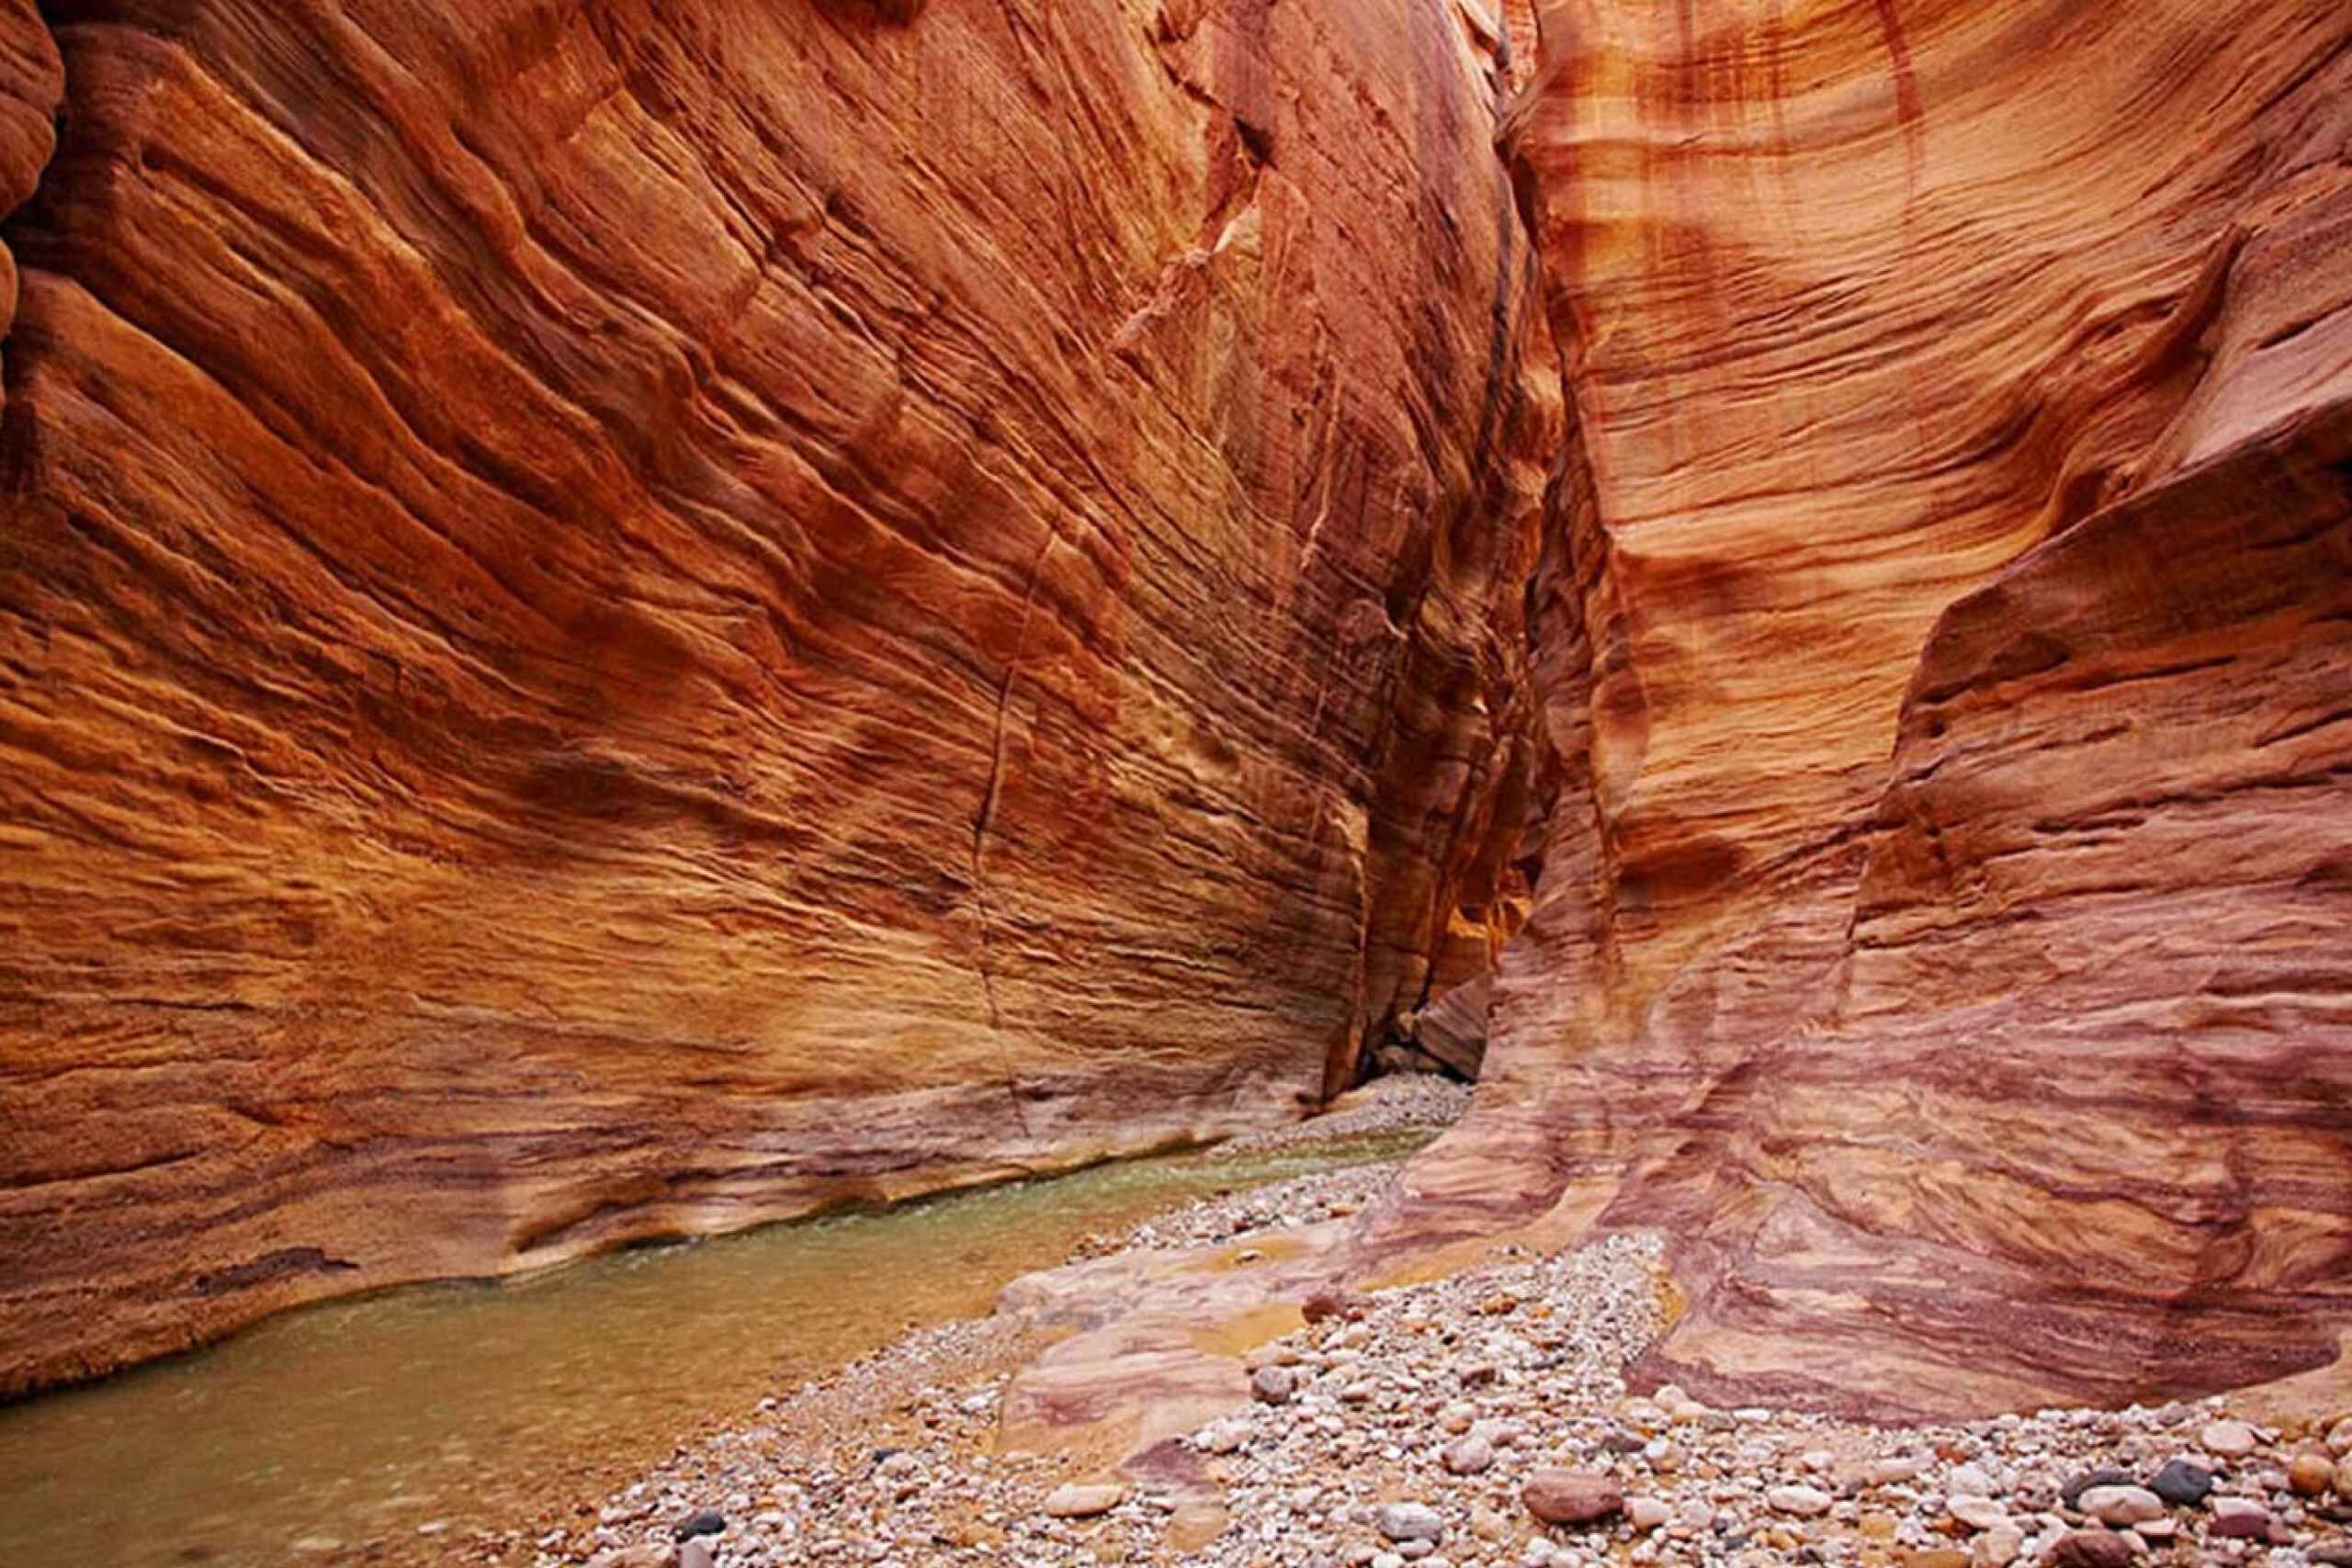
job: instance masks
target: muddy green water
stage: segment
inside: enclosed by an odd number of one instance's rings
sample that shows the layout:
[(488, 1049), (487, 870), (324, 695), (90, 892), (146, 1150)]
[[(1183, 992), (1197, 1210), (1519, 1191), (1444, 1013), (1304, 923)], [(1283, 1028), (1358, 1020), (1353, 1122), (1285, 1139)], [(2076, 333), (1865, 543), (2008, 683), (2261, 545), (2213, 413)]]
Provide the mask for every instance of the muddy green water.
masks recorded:
[(514, 1529), (596, 1498), (710, 1427), (741, 1420), (760, 1397), (836, 1368), (917, 1325), (981, 1314), (1011, 1277), (1060, 1263), (1085, 1235), (1121, 1227), (1194, 1195), (1401, 1156), (1425, 1138), (1405, 1135), (1219, 1161), (1197, 1154), (1129, 1161), (872, 1212), (778, 1224), (705, 1242), (612, 1254), (515, 1282), (418, 1287), (288, 1313), (208, 1349), (0, 1409), (0, 1564), (7, 1568), (149, 1568), (153, 1565), (480, 1562), (471, 1531)]

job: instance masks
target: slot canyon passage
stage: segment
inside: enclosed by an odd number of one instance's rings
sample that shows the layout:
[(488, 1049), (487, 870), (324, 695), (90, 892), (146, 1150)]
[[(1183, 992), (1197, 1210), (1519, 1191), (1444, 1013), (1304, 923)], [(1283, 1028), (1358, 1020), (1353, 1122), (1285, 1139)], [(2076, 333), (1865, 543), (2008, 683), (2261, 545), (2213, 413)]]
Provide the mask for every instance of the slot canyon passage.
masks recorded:
[[(292, 1559), (541, 1562), (1366, 1562), (2352, 1563), (2352, 8), (2314, 0), (0, 0), (0, 234), (10, 277), (0, 437), (0, 1436), (98, 1379), (334, 1296), (537, 1273), (600, 1253), (1217, 1143), (1261, 1148), (1469, 1091), (1458, 1122), (1380, 1179), (1289, 1172), (1274, 1228), (1026, 1257), (995, 1311), (777, 1394), (847, 1461), (768, 1458), (731, 1382), (632, 1454), (636, 1488), (425, 1535), (288, 1541)], [(983, 1393), (931, 1406), (965, 1347)], [(130, 1562), (94, 1518), (71, 1561)]]

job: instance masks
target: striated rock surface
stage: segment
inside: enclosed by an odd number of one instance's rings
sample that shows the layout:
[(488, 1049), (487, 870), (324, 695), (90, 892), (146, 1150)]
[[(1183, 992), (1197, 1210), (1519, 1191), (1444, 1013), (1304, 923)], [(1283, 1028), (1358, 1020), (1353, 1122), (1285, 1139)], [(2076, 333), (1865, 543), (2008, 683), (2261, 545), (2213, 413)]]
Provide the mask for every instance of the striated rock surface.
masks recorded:
[(639, 1235), (710, 1228), (1239, 1127), (1331, 1095), (1383, 1050), (1483, 1075), (1476, 1109), (1374, 1213), (1314, 1231), (1250, 1276), (1164, 1260), (1084, 1273), (1011, 1424), (1166, 1436), (1247, 1396), (1235, 1351), (1317, 1291), (1600, 1228), (1662, 1228), (1686, 1307), (1645, 1371), (1721, 1402), (1745, 1393), (1887, 1415), (2199, 1392), (2319, 1363), (2352, 1311), (2352, 20), (2339, 1), (1763, 0), (1140, 4), (496, 0), (482, 5), (94, 2), (0, 10), (0, 193), (21, 282), (0, 445), (11, 523), (1, 556), (0, 1393), (172, 1347), (322, 1292), (536, 1265)]
[[(63, 94), (62, 66), (51, 34), (32, 0), (0, 0), (0, 219), (12, 212), (32, 193), (55, 148), (54, 115)], [(0, 242), (0, 340), (4, 340), (15, 314), (18, 281), (14, 259), (5, 243)]]
[[(1305, 7), (1235, 0), (949, 6), (834, 0), (81, 3), (0, 8), (0, 192), (23, 297), (7, 344), (0, 648), (0, 1393), (178, 1347), (299, 1300), (422, 1277), (511, 1271), (641, 1235), (727, 1227), (842, 1198), (888, 1195), (1279, 1118), (1351, 1078), (1367, 1035), (1472, 971), (1510, 920), (1549, 793), (1521, 623), (1561, 408), (1532, 254), (1492, 137), (1514, 62), (1502, 28), (1445, 0)], [(64, 141), (47, 156), (62, 55)]]
[(2326, 1359), (2352, 1307), (2352, 15), (2320, 0), (2084, 7), (2060, 0), (1632, 7), (1559, 0), (1537, 6), (1544, 52), (1509, 137), (1542, 251), (1575, 420), (1537, 594), (1537, 675), (1562, 780), (1532, 923), (1504, 956), (1478, 1104), (1415, 1171), (1419, 1201), (1378, 1217), (1374, 1252), (1541, 1217), (1551, 1232), (1657, 1223), (1669, 1228), (1690, 1309), (1649, 1369), (1712, 1397), (1739, 1390), (1894, 1413), (2210, 1389)]

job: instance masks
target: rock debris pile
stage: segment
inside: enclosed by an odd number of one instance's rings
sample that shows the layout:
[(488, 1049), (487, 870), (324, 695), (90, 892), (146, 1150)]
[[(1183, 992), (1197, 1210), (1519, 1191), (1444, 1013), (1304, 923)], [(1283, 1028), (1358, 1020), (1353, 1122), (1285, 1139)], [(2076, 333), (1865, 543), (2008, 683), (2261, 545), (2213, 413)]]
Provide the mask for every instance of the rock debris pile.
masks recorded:
[(1238, 1191), (1224, 1192), (1194, 1200), (1123, 1232), (1086, 1236), (1073, 1251), (1073, 1261), (1133, 1250), (1162, 1251), (1216, 1245), (1263, 1233), (1354, 1214), (1395, 1181), (1397, 1167), (1391, 1161), (1340, 1171), (1313, 1174)]
[(1339, 1100), (1332, 1110), (1310, 1120), (1238, 1136), (1217, 1146), (1211, 1157), (1236, 1158), (1360, 1138), (1444, 1129), (1460, 1120), (1470, 1105), (1473, 1086), (1433, 1075), (1411, 1074), (1379, 1077)]
[[(1599, 1564), (1853, 1564), (1857, 1568), (2127, 1568), (2218, 1563), (2255, 1568), (2346, 1568), (2352, 1560), (2352, 1416), (2271, 1427), (2233, 1417), (2220, 1400), (2109, 1412), (2067, 1408), (1951, 1426), (1885, 1427), (1767, 1408), (1713, 1409), (1673, 1387), (1629, 1394), (1620, 1370), (1662, 1330), (1658, 1239), (1629, 1234), (1546, 1258), (1503, 1247), (1488, 1264), (1436, 1282), (1362, 1294), (1321, 1292), (1304, 1303), (1308, 1325), (1250, 1352), (1250, 1401), (1175, 1442), (1177, 1462), (1123, 1474), (1070, 1459), (994, 1451), (1004, 1366), (1029, 1346), (1016, 1322), (996, 1320), (929, 1330), (762, 1409), (761, 1424), (715, 1438), (611, 1499), (590, 1527), (539, 1539), (539, 1568), (745, 1568), (808, 1562), (891, 1568), (964, 1562), (1062, 1568), (1109, 1562), (1193, 1563), (1224, 1568), (1597, 1568)], [(1232, 1199), (1171, 1215), (1148, 1246), (1215, 1232), (1257, 1213)], [(1278, 1212), (1330, 1196), (1320, 1179), (1249, 1196)]]

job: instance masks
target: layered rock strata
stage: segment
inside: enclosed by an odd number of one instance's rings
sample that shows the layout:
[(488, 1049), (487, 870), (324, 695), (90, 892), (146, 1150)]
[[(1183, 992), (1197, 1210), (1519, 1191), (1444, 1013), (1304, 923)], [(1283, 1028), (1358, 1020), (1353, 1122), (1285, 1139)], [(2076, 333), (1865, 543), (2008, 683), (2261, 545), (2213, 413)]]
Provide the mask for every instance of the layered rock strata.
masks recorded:
[(1306, 7), (1236, 0), (946, 6), (835, 0), (84, 3), (0, 10), (0, 182), (23, 298), (7, 345), (0, 637), (0, 1394), (178, 1347), (299, 1300), (429, 1276), (498, 1274), (609, 1245), (1080, 1159), (1286, 1116), (1351, 1077), (1365, 1036), (1454, 978), (1512, 897), (1547, 797), (1521, 623), (1560, 404), (1530, 249), (1492, 141), (1510, 51), (1500, 27), (1442, 0)]
[(1416, 1171), (1420, 1201), (1385, 1217), (1375, 1252), (1544, 1216), (1550, 1229), (1663, 1224), (1690, 1306), (1650, 1369), (1695, 1389), (1910, 1413), (2215, 1389), (2327, 1359), (2352, 1297), (2352, 16), (2311, 0), (2086, 8), (2059, 1), (1623, 6), (1540, 5), (1543, 58), (1509, 138), (1543, 254), (1576, 420), (1538, 599), (1539, 679), (1564, 780), (1532, 923), (1505, 956), (1478, 1107)]

